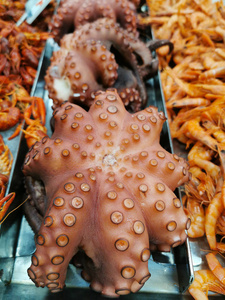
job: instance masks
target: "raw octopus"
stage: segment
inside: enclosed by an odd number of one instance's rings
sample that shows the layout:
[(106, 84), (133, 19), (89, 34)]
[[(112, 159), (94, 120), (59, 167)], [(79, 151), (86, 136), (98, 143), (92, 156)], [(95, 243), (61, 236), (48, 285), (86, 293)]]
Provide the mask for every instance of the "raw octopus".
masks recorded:
[(65, 35), (61, 41), (61, 48), (53, 54), (50, 65), (45, 76), (46, 87), (53, 102), (54, 107), (67, 100), (71, 102), (89, 107), (93, 101), (93, 94), (98, 90), (103, 90), (110, 87), (116, 88), (119, 92), (120, 96), (124, 101), (125, 105), (130, 107), (132, 111), (137, 111), (146, 105), (147, 96), (144, 81), (155, 75), (158, 69), (158, 60), (152, 57), (152, 51), (164, 45), (169, 45), (171, 51), (174, 45), (167, 40), (152, 40), (146, 44), (139, 39), (129, 34), (115, 22), (107, 18), (103, 18), (84, 25), (70, 34)]
[[(117, 22), (125, 29), (129, 32), (135, 35), (137, 34), (137, 23), (136, 8), (132, 1), (124, 0), (64, 0), (61, 1), (56, 14), (53, 17), (49, 27), (52, 34), (57, 42), (59, 42), (63, 35), (73, 31), (79, 27), (79, 25), (83, 25), (87, 23), (90, 23), (100, 18), (106, 17), (111, 19), (115, 22)], [(133, 1), (137, 6), (140, 2), (138, 1)]]
[[(39, 195), (45, 191), (45, 197), (41, 198), (42, 222), (38, 232), (35, 237), (36, 248), (28, 274), (37, 286), (47, 286), (53, 293), (63, 289), (65, 282), (68, 264), (72, 261), (83, 268), (82, 275), (84, 279), (90, 281), (91, 288), (107, 296), (115, 297), (138, 291), (149, 278), (148, 261), (151, 250), (170, 251), (171, 247), (176, 247), (186, 240), (186, 231), (190, 225), (190, 219), (185, 215), (180, 201), (173, 192), (177, 186), (184, 184), (189, 178), (189, 167), (185, 160), (168, 152), (159, 144), (160, 132), (166, 119), (163, 112), (159, 112), (156, 107), (150, 106), (134, 114), (130, 114), (125, 108), (115, 88), (96, 92), (94, 101), (88, 112), (79, 106), (66, 101), (54, 110), (54, 131), (51, 138), (47, 136), (33, 146), (26, 155), (23, 167), (24, 176), (43, 183), (43, 189), (38, 191)], [(35, 218), (30, 215), (28, 219)]]

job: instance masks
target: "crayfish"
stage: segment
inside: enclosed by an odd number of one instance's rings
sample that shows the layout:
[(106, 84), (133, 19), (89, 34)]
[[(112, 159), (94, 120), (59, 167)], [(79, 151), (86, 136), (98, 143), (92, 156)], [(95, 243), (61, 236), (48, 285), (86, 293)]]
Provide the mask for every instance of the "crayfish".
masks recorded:
[(26, 123), (27, 127), (26, 130), (22, 130), (25, 134), (25, 136), (26, 142), (29, 148), (37, 141), (38, 141), (43, 137), (45, 136), (47, 132), (47, 128), (43, 125), (45, 125), (46, 115), (46, 110), (44, 102), (42, 98), (36, 97), (30, 97), (31, 101), (31, 105), (25, 109), (24, 114), (24, 119)]
[(1, 189), (0, 196), (0, 225), (3, 221), (3, 219), (9, 207), (13, 201), (15, 197), (15, 192), (13, 192), (4, 197), (6, 188), (6, 185), (8, 181), (8, 176), (1, 174), (0, 175), (0, 191)]
[(15, 193), (13, 192), (5, 196), (6, 188), (8, 181), (13, 159), (12, 160), (12, 155), (7, 145), (4, 144), (3, 138), (0, 134), (0, 163), (1, 161), (0, 168), (0, 224), (8, 209), (15, 197)]

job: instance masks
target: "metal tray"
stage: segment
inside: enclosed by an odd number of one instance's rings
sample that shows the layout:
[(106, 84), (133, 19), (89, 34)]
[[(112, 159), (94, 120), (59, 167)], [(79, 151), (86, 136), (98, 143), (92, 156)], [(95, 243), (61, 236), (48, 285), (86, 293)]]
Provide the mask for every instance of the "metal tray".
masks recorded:
[[(80, 277), (80, 271), (73, 266), (69, 264), (66, 281), (66, 288), (60, 294), (51, 294), (47, 288), (42, 289), (36, 288), (27, 275), (27, 269), (30, 265), (32, 253), (35, 251), (34, 235), (31, 229), (22, 213), (21, 208), (9, 216), (0, 228), (0, 271), (0, 299), (62, 299), (66, 298), (77, 299), (102, 299), (102, 296), (92, 291), (88, 288), (89, 284)], [(193, 267), (189, 241), (188, 239), (184, 244), (175, 248), (169, 253), (163, 252), (161, 253), (157, 252), (152, 255), (149, 260), (149, 269), (152, 275), (140, 292), (126, 296), (121, 296), (121, 299), (158, 299), (162, 296), (165, 299), (193, 299), (185, 292), (193, 280)], [(47, 110), (47, 114), (46, 118), (48, 127), (48, 134), (51, 135), (51, 131), (49, 123), (52, 113), (52, 103), (45, 88), (44, 76), (49, 65), (52, 52), (58, 49), (58, 45), (51, 39), (49, 39), (41, 57), (35, 82), (31, 94), (43, 98), (45, 102)], [(8, 189), (10, 191), (14, 190), (17, 194), (14, 206), (16, 206), (25, 199), (25, 194), (23, 184), (23, 177), (21, 169), (25, 155), (28, 150), (20, 134), (15, 142), (17, 146), (15, 149), (14, 166)], [(154, 78), (150, 79), (146, 84), (148, 96), (148, 101), (147, 105), (152, 105), (156, 106), (166, 114), (159, 75), (158, 73)], [(161, 135), (161, 144), (168, 152), (173, 152), (173, 147), (170, 135), (168, 121), (164, 123)], [(180, 192), (178, 188), (175, 193), (180, 197)]]

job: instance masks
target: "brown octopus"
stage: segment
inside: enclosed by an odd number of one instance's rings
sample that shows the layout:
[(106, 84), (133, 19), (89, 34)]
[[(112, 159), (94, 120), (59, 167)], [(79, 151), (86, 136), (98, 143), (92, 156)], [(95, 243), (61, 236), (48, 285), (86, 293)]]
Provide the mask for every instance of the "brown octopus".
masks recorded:
[(53, 293), (63, 289), (68, 265), (74, 257), (83, 268), (83, 277), (90, 282), (91, 288), (107, 296), (115, 297), (138, 291), (150, 276), (148, 264), (151, 249), (157, 248), (162, 251), (170, 251), (170, 247), (176, 247), (186, 240), (186, 230), (190, 225), (190, 219), (187, 219), (180, 202), (173, 192), (175, 188), (188, 180), (189, 175), (187, 162), (176, 155), (171, 154), (161, 147), (159, 143), (160, 134), (165, 118), (163, 112), (158, 112), (156, 107), (151, 106), (135, 114), (129, 114), (115, 89), (97, 92), (89, 112), (74, 104), (66, 102), (54, 111), (55, 128), (51, 138), (45, 137), (31, 148), (26, 156), (23, 168), (23, 174), (43, 182), (45, 189), (47, 202), (45, 215), (36, 239), (36, 251), (32, 257), (32, 263), (27, 273), (37, 286), (47, 286)]
[(139, 111), (146, 103), (147, 96), (144, 81), (155, 75), (158, 69), (158, 60), (152, 58), (152, 51), (164, 45), (169, 45), (171, 52), (173, 48), (173, 44), (167, 40), (151, 40), (147, 45), (139, 39), (129, 34), (115, 22), (107, 18), (103, 18), (84, 25), (70, 34), (65, 35), (61, 41), (61, 48), (53, 54), (50, 65), (45, 76), (46, 86), (49, 93), (49, 97), (53, 100), (54, 107), (67, 100), (76, 104), (90, 106), (94, 98), (94, 92), (108, 88), (113, 87), (117, 89), (126, 106), (130, 107), (132, 111)]
[(51, 32), (57, 42), (59, 42), (62, 36), (67, 33), (72, 32), (76, 29), (81, 25), (95, 21), (96, 19), (106, 17), (111, 19), (115, 22), (117, 22), (125, 29), (129, 32), (135, 35), (137, 34), (137, 24), (136, 7), (140, 2), (137, 0), (132, 1), (124, 0), (64, 0), (60, 2), (57, 12), (53, 17), (51, 22), (49, 26)]

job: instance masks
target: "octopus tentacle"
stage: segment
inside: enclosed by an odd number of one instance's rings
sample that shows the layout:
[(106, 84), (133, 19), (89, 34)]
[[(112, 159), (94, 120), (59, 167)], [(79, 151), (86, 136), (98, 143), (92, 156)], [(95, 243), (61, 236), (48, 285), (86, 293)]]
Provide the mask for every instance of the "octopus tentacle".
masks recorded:
[[(141, 69), (141, 73), (145, 81), (146, 80), (147, 80), (155, 75), (158, 69), (159, 62), (157, 56), (156, 58), (152, 58), (150, 61), (149, 58), (147, 62), (142, 64)], [(151, 40), (146, 43), (146, 47), (150, 50), (150, 54), (151, 53), (164, 46), (168, 46), (169, 47), (168, 54), (170, 54), (173, 50), (174, 46), (172, 42), (168, 40), (163, 39), (165, 40), (153, 39), (155, 40)]]
[[(54, 53), (53, 57), (54, 61), (48, 69), (46, 75), (47, 79), (46, 82), (46, 86), (49, 91), (49, 97), (54, 99), (55, 105), (66, 100), (73, 102), (79, 99), (80, 101), (84, 101), (88, 108), (93, 100), (92, 92), (113, 85), (118, 77), (117, 72), (118, 66), (112, 53), (108, 51), (106, 47), (99, 41), (89, 40), (84, 43), (75, 44), (72, 50), (68, 51), (63, 49), (58, 53)], [(50, 89), (52, 85), (54, 89)], [(92, 72), (94, 68), (95, 72)], [(64, 90), (63, 87), (67, 87)]]
[[(52, 61), (46, 76), (45, 77), (47, 89), (50, 91), (50, 96), (53, 100), (55, 105), (61, 102), (62, 94), (59, 90), (60, 88), (56, 91), (55, 86), (57, 86), (56, 82), (61, 78), (66, 82), (62, 85), (67, 89), (64, 93), (64, 99), (69, 96), (72, 92), (70, 87), (73, 86), (77, 87), (80, 79), (69, 74), (74, 71), (70, 68), (63, 69), (63, 63), (62, 62), (66, 53), (70, 51), (79, 52), (77, 48), (77, 43), (81, 44), (85, 44), (90, 40), (101, 41), (108, 50), (112, 52), (119, 67), (115, 83), (111, 79), (107, 87), (115, 86), (121, 93), (128, 95), (126, 88), (130, 89), (132, 95), (129, 95), (129, 99), (133, 102), (132, 106), (135, 107), (135, 111), (139, 110), (141, 105), (146, 103), (147, 96), (145, 87), (141, 73), (141, 68), (138, 64), (136, 56), (141, 56), (145, 53), (148, 53), (148, 59), (146, 59), (146, 63), (150, 63), (151, 55), (143, 42), (136, 38), (132, 37), (117, 24), (106, 18), (104, 19), (100, 19), (90, 24), (86, 24), (79, 28), (73, 34), (65, 35), (61, 42), (61, 50), (54, 54)], [(102, 56), (96, 50), (96, 53), (91, 53), (90, 57), (87, 60), (87, 72), (84, 71), (85, 77), (90, 77), (92, 72), (94, 78), (98, 77), (98, 73), (93, 67), (94, 63), (92, 63), (92, 68), (90, 61), (95, 59), (96, 55)], [(85, 98), (88, 101), (94, 101), (90, 96), (91, 90), (89, 87), (88, 91), (84, 89), (81, 99)], [(91, 86), (96, 87), (92, 92), (97, 91), (97, 86), (100, 88), (95, 79)], [(99, 65), (102, 65), (103, 61), (99, 58)], [(87, 88), (88, 83), (82, 83)], [(106, 84), (100, 84), (106, 89)], [(81, 85), (78, 90), (83, 88)], [(78, 55), (75, 53), (74, 57)]]
[(146, 43), (146, 46), (152, 51), (154, 51), (161, 47), (166, 46), (170, 47), (169, 48), (168, 54), (169, 54), (173, 51), (174, 47), (173, 43), (171, 41), (164, 39), (153, 39), (155, 40), (151, 40)]
[(137, 35), (136, 25), (137, 21), (136, 14), (136, 8), (132, 3), (127, 0), (73, 0), (65, 0), (61, 1), (57, 11), (57, 14), (53, 16), (53, 18), (50, 24), (50, 30), (57, 41), (59, 41), (62, 36), (70, 31), (71, 32), (78, 28), (81, 25), (83, 25), (89, 22), (92, 22), (99, 18), (106, 17), (111, 19), (115, 22), (118, 22), (125, 29), (135, 35)]
[[(177, 197), (164, 182), (157, 178), (151, 178), (147, 174), (143, 177), (138, 177), (138, 181), (134, 178), (128, 179), (137, 192), (136, 197), (144, 208), (143, 213), (150, 237), (150, 243), (156, 245), (160, 251), (170, 251), (170, 247), (173, 247), (183, 243), (186, 239), (186, 229), (188, 229), (190, 225), (190, 220), (186, 216), (184, 212), (180, 201)], [(179, 223), (177, 223), (177, 219), (179, 219)]]
[[(118, 187), (116, 180), (111, 183), (107, 178), (103, 183), (102, 181), (99, 187), (100, 190), (99, 199), (96, 204), (98, 207), (98, 220), (102, 222), (99, 225), (99, 229), (96, 233), (94, 239), (91, 240), (92, 246), (84, 245), (83, 249), (92, 262), (86, 260), (83, 262), (85, 275), (89, 278), (92, 288), (96, 289), (98, 286), (98, 290), (104, 294), (110, 290), (110, 295), (113, 296), (130, 293), (132, 284), (134, 280), (141, 282), (144, 277), (149, 274), (147, 262), (150, 256), (148, 236), (147, 231), (143, 228), (146, 227), (140, 208), (137, 205), (132, 208), (127, 203), (132, 196), (125, 187), (122, 189)], [(113, 260), (109, 259), (113, 254)], [(139, 226), (144, 226), (140, 230)], [(104, 246), (101, 242), (104, 241)], [(94, 218), (93, 215), (89, 217)], [(91, 254), (89, 248), (91, 248)]]
[(36, 234), (39, 230), (45, 213), (46, 207), (46, 200), (45, 189), (43, 183), (40, 181), (35, 180), (30, 176), (26, 176), (24, 180), (25, 182), (26, 192), (29, 196), (29, 200), (24, 203), (23, 208), (26, 218), (32, 229)]
[[(90, 24), (87, 24), (81, 27), (73, 33), (72, 43), (78, 41), (86, 41), (89, 39), (93, 39), (102, 41), (109, 50), (113, 45), (121, 55), (123, 63), (131, 67), (136, 76), (137, 80), (139, 80), (140, 75), (137, 71), (137, 66), (138, 64), (134, 55), (135, 54), (142, 58), (144, 65), (150, 63), (152, 58), (151, 54), (149, 50), (144, 43), (138, 38), (133, 36), (128, 33), (116, 23), (111, 20), (106, 18), (101, 18)], [(62, 41), (60, 46), (64, 46), (64, 41)]]
[(65, 280), (67, 267), (71, 259), (78, 251), (83, 242), (85, 229), (92, 212), (91, 207), (91, 200), (92, 196), (90, 191), (93, 187), (94, 183), (82, 173), (82, 178), (79, 174), (69, 176), (66, 181), (58, 182), (60, 188), (54, 193), (47, 192), (47, 197), (51, 199), (48, 210), (47, 210), (41, 227), (36, 237), (36, 250), (32, 258), (32, 264), (28, 272), (28, 273), (37, 286), (47, 286), (51, 291), (63, 289)]

